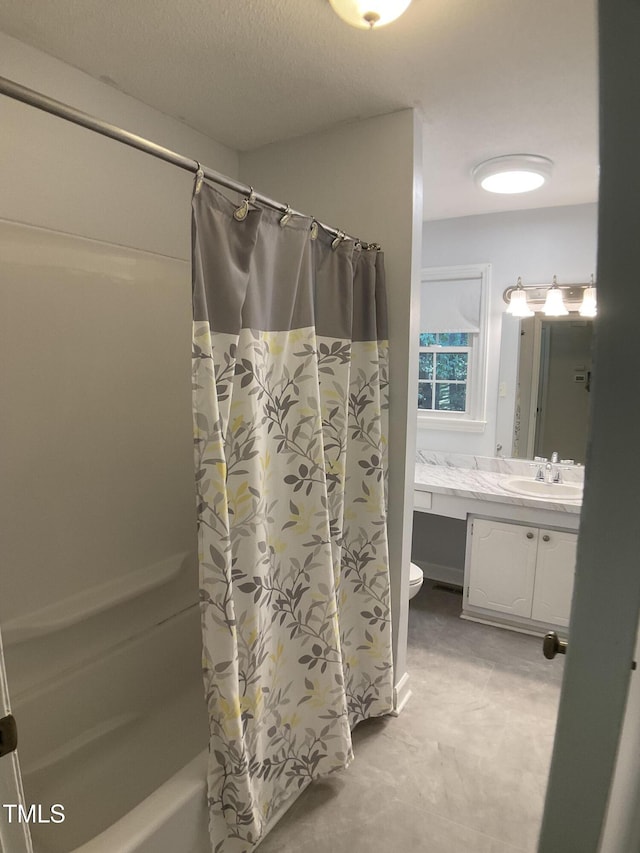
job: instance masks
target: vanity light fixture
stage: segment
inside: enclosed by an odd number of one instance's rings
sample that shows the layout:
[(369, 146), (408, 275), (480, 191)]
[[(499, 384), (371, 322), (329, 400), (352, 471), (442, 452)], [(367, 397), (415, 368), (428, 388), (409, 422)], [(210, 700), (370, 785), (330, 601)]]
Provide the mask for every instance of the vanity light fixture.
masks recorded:
[(552, 285), (547, 292), (543, 309), (543, 313), (547, 316), (566, 316), (569, 312), (563, 298), (562, 292), (558, 286), (556, 276), (554, 276)]
[(399, 18), (410, 5), (411, 0), (329, 0), (334, 12), (347, 23), (355, 27), (365, 29), (374, 29), (385, 25)]
[(596, 290), (593, 274), (590, 283), (582, 283), (558, 285), (557, 279), (554, 275), (552, 285), (522, 285), (522, 279), (518, 277), (516, 285), (507, 287), (503, 294), (504, 301), (507, 305), (506, 313), (519, 318), (530, 317), (536, 312), (541, 312), (550, 317), (565, 316), (572, 312), (577, 312), (584, 317), (595, 317), (597, 313), (596, 296)]
[(472, 174), (477, 183), (485, 190), (489, 192), (504, 194), (514, 194), (528, 192), (539, 188), (551, 177), (553, 162), (544, 156), (525, 154), (516, 154), (496, 157), (480, 163), (472, 170)]
[(579, 309), (579, 315), (586, 317), (595, 317), (597, 314), (597, 307), (596, 292), (592, 274), (591, 279), (591, 285), (584, 289), (582, 302)]
[(505, 312), (519, 318), (530, 317), (534, 315), (534, 311), (530, 310), (527, 300), (526, 293), (523, 287), (521, 277), (518, 276), (516, 288), (511, 291), (509, 299), (509, 304)]

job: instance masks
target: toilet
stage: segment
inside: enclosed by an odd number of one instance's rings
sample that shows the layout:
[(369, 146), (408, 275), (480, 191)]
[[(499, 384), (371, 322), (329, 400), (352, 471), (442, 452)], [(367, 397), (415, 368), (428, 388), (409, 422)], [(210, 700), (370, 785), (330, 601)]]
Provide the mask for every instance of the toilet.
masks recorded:
[(414, 563), (410, 563), (410, 573), (409, 596), (410, 601), (420, 590), (423, 583), (423, 573), (419, 566)]

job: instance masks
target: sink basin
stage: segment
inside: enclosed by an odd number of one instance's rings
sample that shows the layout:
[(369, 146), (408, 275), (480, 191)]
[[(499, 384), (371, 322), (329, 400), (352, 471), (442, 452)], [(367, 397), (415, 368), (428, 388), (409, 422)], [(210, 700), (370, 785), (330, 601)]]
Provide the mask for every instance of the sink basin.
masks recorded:
[(583, 488), (582, 484), (559, 483), (548, 483), (531, 478), (515, 477), (508, 477), (503, 480), (501, 484), (507, 491), (517, 494), (542, 498), (549, 500), (573, 501), (582, 499)]

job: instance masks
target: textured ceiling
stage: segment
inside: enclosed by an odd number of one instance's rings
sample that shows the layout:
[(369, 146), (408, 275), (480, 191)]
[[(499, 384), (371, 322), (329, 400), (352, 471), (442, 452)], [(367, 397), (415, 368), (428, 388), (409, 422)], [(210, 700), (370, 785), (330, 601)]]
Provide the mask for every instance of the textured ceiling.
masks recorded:
[[(271, 142), (316, 131), (343, 122), (413, 106), (420, 110), (424, 121), (425, 218), (433, 219), (494, 211), (595, 201), (597, 197), (597, 73), (595, 0), (415, 0), (405, 15), (389, 26), (370, 32), (350, 28), (335, 16), (326, 0), (31, 0), (1, 0), (0, 29), (100, 79), (236, 149), (249, 150)], [(543, 189), (525, 196), (496, 197), (479, 190), (470, 179), (471, 166), (488, 157), (519, 152), (549, 156), (556, 164), (553, 180)]]

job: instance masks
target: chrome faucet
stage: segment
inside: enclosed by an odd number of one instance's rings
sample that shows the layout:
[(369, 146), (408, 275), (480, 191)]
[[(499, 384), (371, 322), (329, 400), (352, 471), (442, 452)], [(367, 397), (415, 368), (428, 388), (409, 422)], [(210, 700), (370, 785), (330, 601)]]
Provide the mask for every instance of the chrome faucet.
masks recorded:
[(545, 473), (543, 478), (545, 482), (552, 484), (553, 483), (561, 483), (562, 481), (561, 472), (558, 466), (559, 460), (559, 455), (557, 451), (552, 451), (551, 460), (545, 463)]
[[(562, 481), (561, 472), (559, 466), (553, 470), (553, 475), (549, 481), (555, 483), (561, 483)], [(559, 455), (557, 451), (553, 451), (551, 457), (551, 465), (558, 465), (559, 461)]]
[(535, 461), (538, 465), (535, 480), (550, 483), (558, 483), (562, 482), (560, 470), (558, 466), (559, 460), (559, 455), (557, 451), (553, 451), (550, 461), (543, 457), (535, 457)]

